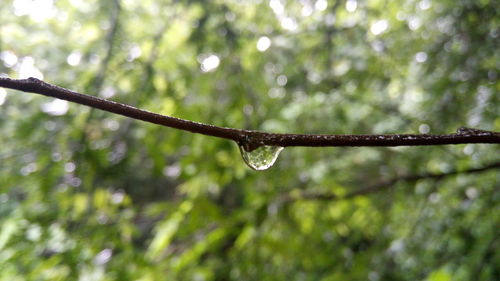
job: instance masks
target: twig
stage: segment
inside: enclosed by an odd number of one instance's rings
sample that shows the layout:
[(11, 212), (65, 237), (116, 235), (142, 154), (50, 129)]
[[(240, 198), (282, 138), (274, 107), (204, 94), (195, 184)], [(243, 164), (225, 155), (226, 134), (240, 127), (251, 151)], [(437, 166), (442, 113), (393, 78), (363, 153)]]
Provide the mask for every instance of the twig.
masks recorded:
[(0, 77), (0, 87), (35, 93), (69, 101), (144, 121), (191, 132), (232, 140), (243, 146), (246, 151), (251, 151), (263, 145), (278, 146), (284, 147), (295, 146), (323, 147), (328, 146), (410, 146), (476, 143), (500, 143), (500, 133), (467, 128), (459, 128), (456, 133), (439, 135), (421, 134), (368, 135), (323, 135), (301, 134), (279, 134), (214, 126), (150, 112), (127, 105), (84, 94), (79, 93), (57, 86), (50, 84), (35, 78), (21, 79), (13, 79)]
[(110, 23), (111, 21), (111, 27), (106, 35), (105, 43), (106, 42), (105, 48), (106, 49), (104, 58), (101, 63), (96, 75), (92, 82), (92, 88), (98, 92), (100, 91), (104, 82), (106, 71), (108, 70), (111, 59), (113, 55), (113, 50), (115, 47), (116, 41), (115, 39), (118, 31), (120, 15), (121, 11), (121, 5), (120, 0), (113, 0), (113, 7), (111, 10)]
[(413, 175), (409, 175), (397, 177), (388, 180), (384, 180), (360, 189), (353, 191), (342, 196), (337, 195), (333, 193), (317, 193), (305, 192), (293, 195), (287, 193), (284, 197), (284, 201), (303, 200), (331, 200), (346, 199), (377, 192), (391, 188), (398, 182), (412, 182), (423, 179), (433, 179), (438, 180), (450, 176), (461, 174), (467, 174), (478, 173), (494, 169), (500, 169), (500, 161), (491, 163), (482, 167), (466, 169), (467, 170), (455, 170), (444, 173), (428, 173)]

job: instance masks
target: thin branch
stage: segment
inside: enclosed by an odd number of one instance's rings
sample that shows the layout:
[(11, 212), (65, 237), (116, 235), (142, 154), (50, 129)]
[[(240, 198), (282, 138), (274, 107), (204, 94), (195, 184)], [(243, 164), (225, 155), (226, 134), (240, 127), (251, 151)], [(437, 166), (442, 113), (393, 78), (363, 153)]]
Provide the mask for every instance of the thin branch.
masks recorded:
[(295, 146), (323, 147), (328, 146), (409, 146), (475, 143), (500, 143), (500, 133), (466, 128), (459, 128), (456, 133), (439, 135), (421, 134), (368, 135), (323, 135), (301, 134), (280, 134), (221, 127), (210, 125), (158, 114), (147, 111), (123, 104), (88, 95), (81, 94), (55, 85), (49, 84), (36, 78), (20, 79), (13, 79), (0, 77), (0, 87), (35, 93), (69, 101), (144, 121), (191, 132), (232, 140), (244, 147), (246, 151), (251, 151), (263, 145), (278, 146), (284, 147)]
[(97, 73), (92, 82), (92, 88), (98, 92), (100, 91), (104, 82), (105, 74), (109, 67), (110, 62), (112, 57), (116, 42), (116, 36), (118, 31), (120, 14), (121, 12), (121, 5), (120, 0), (113, 0), (113, 6), (111, 9), (111, 15), (110, 17), (111, 27), (106, 35), (105, 43), (106, 41), (105, 49), (106, 49), (104, 58), (101, 63)]
[(460, 174), (469, 174), (478, 173), (500, 168), (500, 161), (491, 163), (482, 167), (472, 168), (465, 170), (455, 170), (444, 173), (426, 173), (414, 175), (409, 175), (397, 177), (387, 180), (383, 180), (363, 188), (353, 191), (342, 196), (337, 195), (333, 193), (315, 193), (305, 192), (295, 195), (286, 194), (284, 197), (284, 201), (302, 200), (325, 200), (327, 201), (343, 199), (347, 199), (363, 195), (374, 193), (392, 188), (397, 182), (412, 182), (423, 179), (432, 179), (439, 180), (443, 178)]

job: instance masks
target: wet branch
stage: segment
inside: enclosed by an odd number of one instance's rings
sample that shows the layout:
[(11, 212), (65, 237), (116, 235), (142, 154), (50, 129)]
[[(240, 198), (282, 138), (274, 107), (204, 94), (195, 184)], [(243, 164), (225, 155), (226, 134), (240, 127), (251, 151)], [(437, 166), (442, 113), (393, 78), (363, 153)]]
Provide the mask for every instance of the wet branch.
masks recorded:
[(460, 174), (468, 174), (479, 173), (500, 168), (500, 161), (494, 162), (481, 167), (471, 168), (464, 170), (454, 170), (443, 173), (427, 173), (401, 176), (386, 180), (383, 180), (351, 192), (341, 196), (331, 192), (316, 193), (310, 192), (304, 192), (297, 194), (287, 194), (282, 198), (284, 201), (307, 200), (322, 200), (327, 201), (343, 199), (347, 199), (363, 195), (374, 193), (392, 188), (396, 184), (400, 182), (413, 182), (425, 179), (430, 179), (439, 180), (448, 177)]
[(294, 146), (324, 147), (329, 146), (411, 146), (477, 143), (500, 143), (500, 132), (495, 132), (466, 128), (459, 128), (455, 134), (432, 135), (428, 134), (404, 134), (382, 135), (323, 135), (301, 134), (280, 134), (221, 127), (177, 118), (154, 113), (123, 104), (88, 95), (82, 94), (54, 85), (45, 82), (35, 78), (21, 79), (13, 79), (0, 77), (0, 87), (35, 93), (80, 104), (144, 121), (182, 130), (235, 141), (249, 152), (263, 145), (287, 147)]

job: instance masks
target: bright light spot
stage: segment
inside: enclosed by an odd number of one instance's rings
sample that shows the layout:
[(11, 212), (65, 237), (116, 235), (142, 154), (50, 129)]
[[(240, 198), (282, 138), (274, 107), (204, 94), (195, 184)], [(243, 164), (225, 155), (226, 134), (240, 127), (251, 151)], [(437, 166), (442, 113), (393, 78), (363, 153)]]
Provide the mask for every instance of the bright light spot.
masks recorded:
[(65, 172), (70, 173), (74, 172), (76, 168), (76, 166), (74, 162), (69, 162), (65, 164), (64, 167)]
[(280, 0), (270, 0), (269, 5), (276, 15), (282, 15), (284, 12), (284, 7)]
[(113, 131), (115, 131), (119, 129), (120, 127), (120, 123), (117, 121), (113, 119), (105, 119), (103, 122), (103, 126), (107, 129)]
[(66, 62), (71, 66), (76, 66), (80, 64), (82, 56), (81, 52), (77, 51), (73, 51), (70, 55), (68, 55)]
[(68, 110), (69, 106), (67, 101), (58, 99), (54, 99), (53, 101), (45, 103), (41, 105), (41, 110), (46, 113), (50, 115), (59, 116), (66, 114)]
[(392, 242), (389, 248), (389, 251), (393, 253), (401, 252), (405, 248), (405, 244), (403, 240), (399, 239), (392, 241)]
[(430, 132), (430, 126), (426, 124), (421, 124), (419, 127), (419, 132), (423, 134), (426, 134)]
[(167, 177), (176, 178), (180, 175), (181, 171), (181, 169), (180, 165), (175, 164), (173, 165), (164, 167), (163, 171), (163, 175), (164, 175)]
[(346, 60), (342, 60), (334, 66), (333, 71), (335, 76), (341, 76), (345, 74), (350, 70), (351, 66), (351, 65), (350, 61)]
[(435, 192), (434, 192), (429, 195), (428, 200), (432, 203), (438, 203), (441, 199), (441, 195)]
[(423, 95), (421, 91), (414, 89), (412, 90), (411, 90), (407, 93), (410, 100), (415, 103), (421, 102), (423, 99)]
[(491, 29), (489, 33), (489, 35), (491, 38), (495, 38), (499, 36), (498, 35), (500, 34), (500, 32), (497, 32), (495, 29)]
[(292, 31), (296, 29), (297, 29), (298, 26), (295, 20), (291, 18), (287, 17), (286, 17), (281, 20), (281, 25), (284, 29)]
[[(325, 24), (328, 26), (333, 26), (334, 23), (335, 25), (336, 20), (336, 16), (334, 14), (330, 13), (326, 15), (325, 20)], [(355, 24), (355, 21), (352, 21), (352, 26), (353, 25)], [(351, 23), (348, 23), (349, 19), (346, 24), (348, 25), (351, 24)]]
[(36, 224), (33, 224), (27, 229), (26, 234), (26, 238), (29, 240), (34, 241), (38, 241), (40, 238), (42, 234), (42, 231), (40, 226)]
[(36, 163), (30, 163), (20, 169), (20, 173), (24, 176), (26, 176), (32, 173), (37, 171), (38, 168)]
[(378, 35), (386, 31), (389, 26), (388, 21), (386, 20), (380, 20), (375, 22), (371, 25), (370, 30), (374, 35)]
[(422, 0), (418, 5), (421, 10), (426, 10), (430, 8), (431, 7), (431, 3), (430, 0)]
[(428, 57), (428, 55), (424, 52), (419, 52), (415, 55), (415, 59), (418, 63), (422, 63), (426, 61)]
[(271, 45), (271, 41), (267, 36), (264, 36), (260, 37), (257, 43), (257, 47), (258, 51), (263, 52), (267, 50)]
[(422, 24), (420, 19), (417, 17), (411, 17), (408, 21), (408, 25), (411, 30), (413, 31), (419, 29), (421, 25)]
[(114, 192), (111, 196), (111, 201), (115, 204), (120, 204), (124, 201), (125, 197), (125, 193), (120, 191), (116, 191), (118, 192)]
[(326, 0), (317, 0), (315, 4), (315, 9), (321, 11), (325, 11), (328, 6), (328, 4)]
[(135, 44), (131, 49), (130, 47), (129, 53), (127, 57), (127, 61), (131, 62), (132, 61), (136, 59), (141, 56), (142, 52), (140, 47), (139, 46)]
[(469, 144), (465, 146), (463, 150), (463, 153), (467, 155), (469, 155), (473, 154), (474, 150), (474, 146), (471, 144)]
[(209, 56), (203, 59), (201, 63), (201, 67), (200, 67), (203, 72), (208, 72), (213, 71), (219, 66), (220, 62), (220, 60), (218, 56), (214, 55), (209, 55)]
[(56, 11), (54, 7), (54, 0), (14, 0), (13, 4), (14, 10), (14, 14), (17, 16), (23, 16), (28, 15), (32, 20), (36, 21), (40, 21), (52, 18), (55, 15)]
[(0, 106), (4, 104), (5, 102), (7, 93), (6, 93), (5, 89), (0, 89)]
[(8, 51), (4, 51), (0, 52), (0, 58), (3, 62), (5, 66), (5, 67), (10, 68), (14, 66), (18, 61), (18, 59), (14, 52), (7, 50)]
[(478, 188), (473, 187), (469, 187), (468, 189), (467, 187), (465, 194), (466, 192), (466, 196), (470, 199), (473, 199), (477, 197), (479, 194), (478, 190), (476, 189)]
[(246, 104), (243, 108), (243, 113), (244, 111), (245, 115), (251, 115), (253, 113), (254, 109), (252, 105), (248, 104)]
[(112, 97), (116, 95), (116, 89), (114, 87), (110, 86), (106, 86), (101, 90), (99, 95), (102, 97), (107, 99)]
[(371, 44), (373, 48), (376, 52), (381, 52), (383, 51), (385, 47), (383, 43), (377, 40), (378, 41), (376, 41)]
[(346, 3), (346, 10), (349, 12), (354, 12), (357, 8), (357, 0), (348, 0)]
[(281, 88), (274, 87), (270, 89), (268, 93), (269, 97), (274, 98), (272, 99), (276, 99), (283, 98), (285, 95), (285, 90), (282, 88)]
[(317, 84), (321, 82), (323, 78), (322, 77), (320, 73), (314, 71), (310, 71), (307, 76), (307, 79), (313, 83), (313, 84)]
[(43, 79), (43, 75), (35, 66), (35, 60), (31, 57), (28, 56), (23, 58), (19, 67), (18, 74), (19, 72), (19, 78), (22, 79), (32, 77), (40, 79)]
[(396, 15), (396, 19), (399, 21), (403, 21), (406, 20), (407, 17), (406, 14), (401, 11), (398, 11)]
[(284, 86), (287, 84), (287, 80), (288, 81), (286, 76), (284, 75), (279, 75), (277, 78), (277, 84), (280, 86)]
[(311, 6), (309, 5), (305, 5), (301, 10), (301, 12), (302, 16), (306, 17), (310, 16), (313, 12), (313, 10)]
[(111, 259), (112, 255), (112, 250), (110, 249), (104, 249), (95, 256), (94, 263), (98, 265), (103, 265), (107, 263)]

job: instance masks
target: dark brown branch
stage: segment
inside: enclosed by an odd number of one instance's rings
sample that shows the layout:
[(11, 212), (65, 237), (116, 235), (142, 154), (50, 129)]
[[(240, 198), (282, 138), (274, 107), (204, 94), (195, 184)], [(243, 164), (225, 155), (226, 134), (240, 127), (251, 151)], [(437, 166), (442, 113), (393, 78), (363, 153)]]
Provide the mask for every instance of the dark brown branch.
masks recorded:
[(279, 146), (285, 147), (296, 146), (322, 147), (329, 146), (409, 146), (475, 143), (500, 143), (500, 133), (466, 128), (459, 128), (456, 133), (440, 135), (416, 134), (372, 135), (320, 135), (298, 134), (279, 134), (229, 128), (215, 126), (162, 115), (143, 110), (127, 105), (79, 93), (50, 84), (35, 78), (21, 79), (13, 79), (0, 77), (0, 87), (35, 93), (69, 101), (144, 121), (191, 132), (232, 140), (243, 146), (247, 151), (251, 151), (262, 145)]
[(288, 194), (284, 196), (284, 201), (303, 200), (324, 200), (328, 201), (342, 199), (347, 199), (363, 195), (374, 193), (392, 188), (397, 182), (413, 182), (424, 179), (432, 179), (439, 180), (451, 176), (462, 174), (469, 174), (478, 173), (500, 168), (500, 160), (499, 162), (495, 162), (482, 167), (472, 168), (465, 170), (455, 170), (444, 173), (426, 173), (414, 175), (409, 175), (397, 177), (388, 180), (384, 180), (346, 194), (347, 195), (339, 196), (333, 193), (318, 193), (304, 192), (300, 194), (292, 196)]

